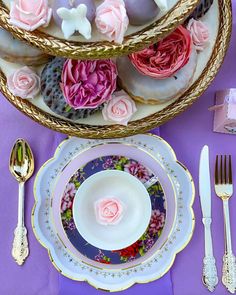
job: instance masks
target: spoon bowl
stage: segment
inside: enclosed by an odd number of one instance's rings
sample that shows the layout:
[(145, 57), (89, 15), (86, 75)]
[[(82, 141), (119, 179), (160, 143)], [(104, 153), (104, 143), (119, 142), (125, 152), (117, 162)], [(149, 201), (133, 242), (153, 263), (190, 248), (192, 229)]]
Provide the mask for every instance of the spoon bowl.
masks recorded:
[(33, 154), (29, 145), (24, 139), (18, 139), (15, 143), (12, 149), (10, 159), (10, 163), (9, 165), (11, 174), (15, 177), (18, 182), (26, 182), (32, 175), (34, 171), (34, 159)]

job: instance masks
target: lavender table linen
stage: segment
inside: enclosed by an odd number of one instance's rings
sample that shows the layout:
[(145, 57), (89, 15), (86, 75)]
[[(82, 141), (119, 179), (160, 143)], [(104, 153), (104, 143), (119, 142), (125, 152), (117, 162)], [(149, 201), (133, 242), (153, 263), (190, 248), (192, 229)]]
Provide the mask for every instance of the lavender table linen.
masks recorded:
[[(85, 295), (106, 294), (101, 291), (97, 291), (86, 283), (72, 281), (59, 274), (52, 265), (48, 257), (47, 251), (38, 243), (32, 231), (30, 217), (34, 201), (33, 196), (33, 178), (27, 183), (26, 194), (26, 223), (29, 233), (30, 254), (23, 267), (19, 267), (13, 260), (11, 252), (13, 233), (17, 220), (17, 208), (18, 186), (8, 170), (8, 161), (10, 150), (15, 140), (20, 137), (27, 139), (31, 146), (36, 158), (36, 173), (44, 162), (52, 156), (57, 146), (65, 136), (45, 128), (27, 118), (8, 103), (4, 97), (0, 95), (0, 120), (1, 124), (0, 139), (0, 152), (1, 158), (0, 167), (1, 171), (0, 184), (0, 193), (2, 200), (6, 197), (7, 203), (2, 202), (0, 208), (0, 283), (0, 294), (15, 295)], [(204, 253), (204, 241), (203, 226), (201, 222), (201, 212), (198, 194), (198, 171), (200, 151), (204, 144), (208, 144), (210, 148), (211, 166), (213, 175), (214, 158), (216, 153), (225, 153), (232, 154), (234, 159), (234, 180), (236, 186), (236, 135), (229, 135), (213, 133), (213, 114), (208, 111), (208, 107), (213, 105), (215, 91), (226, 88), (236, 87), (236, 20), (234, 20), (234, 31), (230, 49), (224, 64), (220, 72), (214, 82), (202, 97), (191, 107), (187, 111), (160, 128), (161, 136), (171, 144), (175, 151), (179, 160), (185, 164), (192, 174), (196, 184), (196, 200), (194, 206), (196, 218), (196, 226), (193, 238), (185, 250), (178, 254), (173, 268), (160, 280), (145, 285), (135, 285), (121, 294), (127, 295), (138, 294), (181, 295), (200, 295), (209, 294), (201, 282), (202, 268), (202, 260)], [(223, 218), (222, 203), (215, 195), (212, 186), (213, 239), (215, 255), (217, 260), (218, 272), (221, 276), (222, 260), (224, 248)], [(232, 233), (233, 246), (236, 253), (236, 195), (231, 199)], [(214, 294), (221, 295), (228, 294), (220, 281)], [(233, 0), (234, 16), (236, 13), (236, 0)], [(158, 134), (159, 130), (157, 128), (154, 132)]]
[(21, 268), (15, 263), (11, 255), (12, 244), (13, 240), (13, 232), (17, 223), (18, 184), (14, 179), (8, 170), (8, 166), (10, 151), (16, 139), (20, 137), (25, 138), (29, 143), (35, 156), (35, 171), (37, 172), (41, 165), (52, 156), (55, 149), (61, 140), (63, 136), (49, 130), (35, 123), (23, 115), (12, 106), (1, 95), (0, 100), (1, 105), (0, 112), (0, 120), (1, 124), (0, 135), (0, 156), (1, 154), (0, 169), (1, 173), (0, 178), (0, 195), (3, 201), (0, 207), (0, 275), (0, 294), (15, 295), (54, 295), (58, 294), (58, 274), (52, 265), (48, 257), (47, 251), (38, 243), (33, 233), (31, 225), (31, 213), (34, 202), (33, 191), (34, 176), (26, 183), (25, 220), (28, 231), (30, 254), (25, 263)]

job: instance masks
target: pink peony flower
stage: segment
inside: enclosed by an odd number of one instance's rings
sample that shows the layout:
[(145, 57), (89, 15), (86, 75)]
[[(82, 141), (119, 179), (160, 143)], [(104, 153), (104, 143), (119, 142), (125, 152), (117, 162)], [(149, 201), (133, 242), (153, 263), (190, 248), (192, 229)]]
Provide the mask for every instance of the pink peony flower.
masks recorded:
[(65, 191), (62, 198), (61, 207), (61, 213), (65, 212), (68, 209), (72, 209), (73, 201), (76, 193), (76, 189), (74, 183), (68, 183), (66, 187)]
[(114, 225), (120, 222), (121, 219), (123, 215), (123, 208), (124, 210), (122, 203), (118, 199), (111, 197), (113, 198), (106, 198), (98, 200), (95, 204), (95, 211), (97, 222), (104, 225)]
[(151, 172), (146, 168), (142, 165), (141, 164), (134, 161), (130, 161), (128, 164), (124, 165), (124, 171), (127, 172), (132, 175), (139, 179), (142, 183), (144, 183), (149, 180), (151, 176)]
[(126, 12), (125, 5), (123, 0), (105, 0), (102, 4), (97, 7), (96, 14), (95, 22), (99, 32), (100, 32), (106, 36), (109, 41), (114, 41), (117, 43), (122, 44), (124, 37), (125, 33), (127, 30), (129, 24), (129, 20)]
[(52, 14), (52, 9), (48, 7), (48, 1), (46, 0), (15, 0), (11, 2), (10, 17), (10, 23), (20, 28), (24, 29), (28, 31), (33, 31), (39, 27), (42, 26), (46, 26), (49, 24)]
[(61, 87), (66, 101), (71, 107), (75, 109), (96, 108), (103, 103), (108, 101), (112, 98), (112, 94), (116, 88), (117, 71), (116, 64), (111, 60), (74, 60), (68, 59), (65, 63), (63, 68), (62, 77)]
[(189, 31), (182, 26), (179, 26), (175, 31), (165, 38), (156, 44), (152, 45), (148, 48), (136, 53), (134, 53), (129, 56), (132, 63), (139, 72), (147, 76), (152, 77), (156, 79), (165, 79), (174, 75), (174, 74), (188, 63), (192, 49), (192, 41), (191, 36)]
[(113, 98), (107, 103), (102, 111), (103, 116), (104, 120), (111, 121), (115, 122), (122, 125), (127, 125), (132, 116), (137, 110), (136, 106), (133, 100), (123, 91), (119, 91), (119, 92), (114, 93)]
[(164, 227), (165, 219), (165, 214), (157, 209), (152, 211), (152, 214), (149, 226), (148, 232), (152, 237), (152, 235), (156, 235), (158, 232), (158, 231)]
[(25, 98), (33, 98), (39, 93), (40, 89), (40, 77), (34, 72), (29, 68), (26, 66), (22, 68), (17, 70), (12, 74), (7, 77), (7, 84), (10, 91), (13, 95), (18, 96), (24, 99)]
[(187, 28), (190, 32), (193, 42), (193, 43), (196, 47), (197, 51), (198, 50), (202, 52), (209, 42), (209, 30), (207, 26), (201, 21), (195, 20), (196, 19), (191, 19), (188, 24), (187, 27)]

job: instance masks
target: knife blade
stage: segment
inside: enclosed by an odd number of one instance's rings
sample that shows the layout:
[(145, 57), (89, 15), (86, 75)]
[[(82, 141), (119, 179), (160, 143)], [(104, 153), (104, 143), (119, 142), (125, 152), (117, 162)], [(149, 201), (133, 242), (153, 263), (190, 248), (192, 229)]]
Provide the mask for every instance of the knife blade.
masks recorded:
[(202, 211), (203, 218), (211, 218), (211, 183), (210, 179), (209, 158), (209, 148), (206, 144), (202, 149), (200, 157), (199, 178), (199, 189), (200, 199)]
[(214, 255), (213, 252), (212, 240), (211, 231), (211, 183), (210, 179), (209, 156), (209, 150), (208, 146), (204, 146), (201, 152), (200, 158), (199, 171), (199, 190), (202, 213), (203, 216), (202, 221), (204, 225), (205, 249), (205, 256), (203, 260), (203, 268), (202, 279), (204, 284), (208, 289), (209, 291), (213, 292), (215, 288), (218, 283), (218, 278)]

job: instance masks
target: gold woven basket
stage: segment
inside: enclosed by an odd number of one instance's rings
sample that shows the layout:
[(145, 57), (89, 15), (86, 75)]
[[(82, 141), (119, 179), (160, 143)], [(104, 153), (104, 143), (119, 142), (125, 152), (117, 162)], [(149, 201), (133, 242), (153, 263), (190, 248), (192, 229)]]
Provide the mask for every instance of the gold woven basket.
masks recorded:
[(194, 102), (208, 87), (216, 75), (224, 59), (227, 49), (229, 45), (232, 27), (232, 9), (230, 0), (219, 0), (220, 20), (220, 26), (214, 50), (208, 63), (198, 80), (177, 100), (162, 110), (142, 119), (130, 122), (128, 126), (114, 125), (106, 125), (100, 126), (80, 124), (74, 123), (58, 118), (43, 111), (26, 100), (23, 100), (11, 94), (6, 85), (6, 77), (0, 70), (0, 90), (12, 104), (22, 112), (37, 122), (51, 129), (73, 136), (88, 138), (113, 138), (124, 137), (146, 132), (166, 122), (182, 112)]
[(142, 49), (153, 43), (154, 43), (162, 39), (176, 28), (180, 24), (184, 22), (184, 21), (196, 7), (199, 1), (200, 0), (179, 0), (175, 7), (160, 19), (144, 29), (136, 33), (127, 36), (121, 45), (103, 41), (99, 42), (88, 42), (84, 43), (80, 42), (68, 41), (57, 38), (38, 31), (30, 32), (17, 28), (9, 23), (9, 11), (4, 4), (2, 0), (0, 0), (0, 25), (11, 33), (17, 38), (39, 48), (46, 53), (55, 56), (60, 56), (75, 59), (99, 59), (119, 56), (131, 53)]

